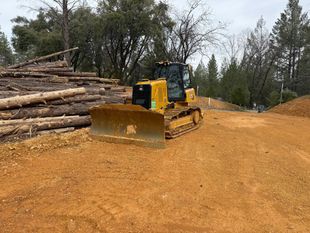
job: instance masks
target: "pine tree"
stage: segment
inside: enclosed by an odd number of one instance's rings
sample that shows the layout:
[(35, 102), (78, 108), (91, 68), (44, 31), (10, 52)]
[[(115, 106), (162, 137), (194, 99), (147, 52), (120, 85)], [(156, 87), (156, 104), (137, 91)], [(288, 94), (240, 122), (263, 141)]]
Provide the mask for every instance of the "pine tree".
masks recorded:
[(208, 76), (207, 70), (205, 66), (201, 60), (200, 62), (196, 69), (194, 73), (193, 84), (196, 90), (196, 94), (198, 91), (198, 95), (201, 96), (207, 96), (207, 74)]
[(13, 63), (14, 59), (13, 53), (8, 41), (7, 38), (4, 33), (0, 31), (0, 65), (3, 66), (7, 66)]
[(207, 96), (212, 97), (216, 97), (218, 94), (218, 69), (216, 61), (214, 54), (212, 54), (212, 56), (208, 64), (208, 68), (207, 83)]
[(249, 92), (246, 77), (240, 66), (238, 64), (236, 60), (232, 60), (230, 64), (222, 70), (222, 74), (223, 76), (221, 80), (221, 95), (224, 99), (225, 100), (232, 103), (244, 106), (248, 105), (249, 101)]
[(272, 36), (271, 43), (274, 50), (277, 56), (276, 63), (276, 67), (277, 71), (276, 79), (279, 81), (284, 82), (284, 87), (296, 91), (298, 83), (300, 79), (300, 64), (301, 58), (305, 49), (306, 30), (309, 26), (309, 21), (308, 17), (306, 13), (302, 13), (302, 8), (299, 4), (299, 0), (290, 0), (285, 10), (281, 15), (280, 19), (278, 19), (272, 31)]
[(310, 25), (307, 29), (306, 36), (306, 45), (305, 49), (301, 58), (300, 64), (300, 68), (299, 79), (297, 85), (297, 90), (296, 90), (299, 95), (309, 95), (310, 93)]

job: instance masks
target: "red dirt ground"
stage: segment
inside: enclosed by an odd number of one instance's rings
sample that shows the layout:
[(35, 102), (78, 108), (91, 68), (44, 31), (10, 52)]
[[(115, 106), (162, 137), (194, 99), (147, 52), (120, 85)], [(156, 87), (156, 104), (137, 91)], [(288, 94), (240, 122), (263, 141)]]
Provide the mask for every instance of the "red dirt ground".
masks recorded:
[(0, 225), (1, 233), (12, 232), (172, 232), (247, 232), (291, 232), (306, 233), (310, 231), (310, 119), (267, 113), (259, 114), (251, 113), (207, 111), (201, 128), (176, 139), (167, 141), (167, 148), (157, 150), (130, 145), (112, 144), (91, 140), (86, 129), (62, 135), (43, 136), (18, 143), (0, 145)]

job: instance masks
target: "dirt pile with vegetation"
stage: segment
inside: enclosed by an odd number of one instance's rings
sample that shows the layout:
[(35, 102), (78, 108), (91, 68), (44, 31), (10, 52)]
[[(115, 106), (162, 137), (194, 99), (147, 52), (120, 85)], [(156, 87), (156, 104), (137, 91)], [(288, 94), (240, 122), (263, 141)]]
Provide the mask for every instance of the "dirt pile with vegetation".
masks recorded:
[(293, 100), (283, 104), (275, 106), (275, 107), (269, 110), (269, 112), (270, 112), (287, 115), (294, 116), (306, 117), (310, 117), (310, 95), (308, 95)]

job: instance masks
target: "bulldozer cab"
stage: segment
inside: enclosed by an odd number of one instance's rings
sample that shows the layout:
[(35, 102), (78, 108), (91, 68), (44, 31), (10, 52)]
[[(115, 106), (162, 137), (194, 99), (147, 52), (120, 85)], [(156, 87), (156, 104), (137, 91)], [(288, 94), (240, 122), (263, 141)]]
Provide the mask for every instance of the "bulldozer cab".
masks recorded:
[(168, 94), (168, 98), (169, 102), (185, 101), (186, 99), (186, 90), (190, 88), (192, 88), (191, 73), (191, 69), (190, 65), (185, 64), (181, 63), (163, 62), (158, 62), (157, 64), (156, 62), (156, 67), (154, 77), (155, 79), (164, 78), (165, 78), (167, 82)]

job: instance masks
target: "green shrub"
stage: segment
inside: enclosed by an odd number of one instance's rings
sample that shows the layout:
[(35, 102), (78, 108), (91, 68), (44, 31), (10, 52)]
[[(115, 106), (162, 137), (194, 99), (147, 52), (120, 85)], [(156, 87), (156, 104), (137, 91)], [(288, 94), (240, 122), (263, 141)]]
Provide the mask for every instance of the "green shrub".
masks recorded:
[[(297, 93), (288, 89), (284, 89), (282, 93), (282, 103), (284, 103), (292, 100), (298, 97)], [(272, 91), (269, 95), (268, 102), (269, 100), (269, 105), (272, 107), (277, 105), (280, 104), (280, 98), (281, 100), (280, 93), (276, 91)]]
[(231, 94), (232, 103), (242, 106), (246, 106), (248, 104), (249, 100), (249, 91), (245, 88), (238, 87), (234, 88)]
[(282, 103), (284, 103), (294, 99), (298, 97), (297, 93), (288, 89), (285, 89), (282, 93)]
[(268, 101), (270, 106), (272, 107), (278, 105), (280, 102), (280, 93), (279, 93), (276, 91), (272, 91), (269, 95)]

